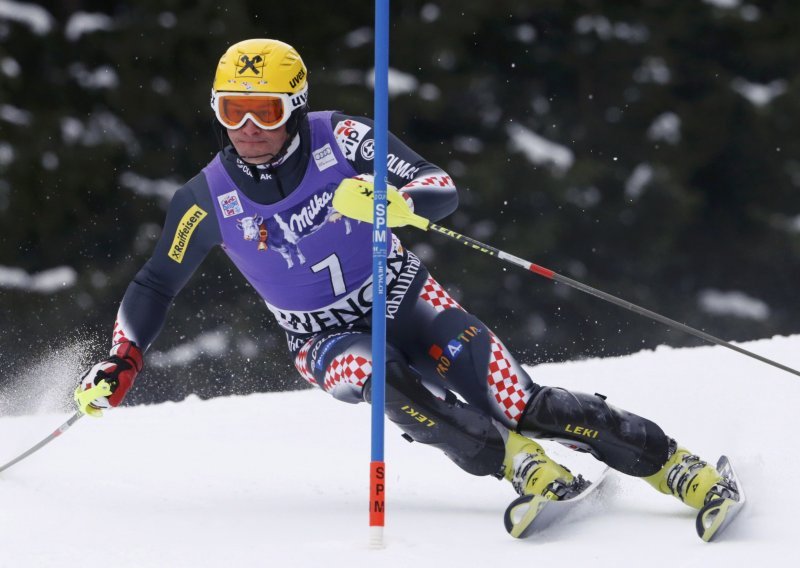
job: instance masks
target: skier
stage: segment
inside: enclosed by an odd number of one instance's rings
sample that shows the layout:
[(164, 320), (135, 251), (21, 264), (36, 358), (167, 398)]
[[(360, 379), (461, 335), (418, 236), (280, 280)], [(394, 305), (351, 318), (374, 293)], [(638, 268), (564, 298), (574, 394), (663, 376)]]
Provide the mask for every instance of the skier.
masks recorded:
[[(341, 217), (330, 204), (339, 182), (357, 175), (368, 181), (374, 158), (372, 121), (338, 112), (308, 112), (308, 72), (296, 49), (273, 39), (250, 39), (231, 46), (218, 61), (210, 101), (224, 147), (206, 167), (173, 195), (162, 234), (152, 256), (131, 282), (121, 302), (113, 332), (111, 355), (86, 373), (75, 392), (80, 411), (95, 416), (121, 403), (143, 366), (143, 355), (162, 329), (169, 305), (213, 247), (219, 244), (265, 302), (286, 334), (289, 350), (301, 377), (345, 403), (370, 402), (371, 226)], [(387, 273), (387, 356), (386, 415), (412, 440), (437, 447), (467, 473), (508, 479), (520, 495), (542, 495), (552, 499), (570, 498), (583, 489), (587, 483), (556, 462), (530, 437), (557, 439), (574, 448), (587, 451), (616, 470), (636, 477), (698, 509), (712, 498), (737, 497), (735, 487), (713, 467), (676, 443), (655, 422), (607, 404), (605, 397), (536, 384), (486, 324), (460, 306), (430, 274), (420, 260), (392, 234)], [(417, 214), (436, 221), (456, 210), (457, 192), (451, 177), (390, 134), (387, 177)], [(108, 396), (80, 397), (103, 380), (111, 387)]]

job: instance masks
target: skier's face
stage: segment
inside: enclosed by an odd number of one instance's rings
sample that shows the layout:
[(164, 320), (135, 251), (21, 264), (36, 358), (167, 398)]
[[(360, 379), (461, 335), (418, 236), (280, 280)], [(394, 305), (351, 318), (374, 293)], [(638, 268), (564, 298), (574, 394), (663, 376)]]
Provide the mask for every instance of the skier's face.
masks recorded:
[(267, 130), (260, 128), (249, 119), (238, 129), (227, 129), (228, 135), (239, 156), (247, 162), (255, 165), (267, 163), (278, 153), (285, 142), (288, 135), (285, 125), (273, 130)]

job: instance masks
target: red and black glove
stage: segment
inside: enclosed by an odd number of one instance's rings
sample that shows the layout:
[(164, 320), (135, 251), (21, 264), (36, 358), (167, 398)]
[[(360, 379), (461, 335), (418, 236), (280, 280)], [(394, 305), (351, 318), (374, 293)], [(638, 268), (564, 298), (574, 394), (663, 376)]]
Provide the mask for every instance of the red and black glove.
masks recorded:
[[(136, 377), (143, 367), (143, 354), (134, 342), (123, 341), (113, 346), (108, 358), (95, 365), (83, 376), (74, 396), (80, 411), (95, 416), (102, 416), (102, 409), (119, 406), (132, 386)], [(90, 397), (81, 397), (80, 395), (100, 385), (103, 380), (108, 387), (104, 390), (98, 390), (98, 396), (94, 398)]]

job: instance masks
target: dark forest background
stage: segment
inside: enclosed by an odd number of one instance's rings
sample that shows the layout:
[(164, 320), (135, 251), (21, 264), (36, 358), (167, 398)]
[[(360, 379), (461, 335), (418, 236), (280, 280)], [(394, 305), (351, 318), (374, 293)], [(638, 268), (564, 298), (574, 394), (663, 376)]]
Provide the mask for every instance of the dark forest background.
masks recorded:
[[(683, 0), (613, 1), (393, 1), (390, 62), (397, 89), (390, 103), (390, 129), (426, 157), (452, 173), (461, 191), (461, 208), (441, 224), (727, 340), (741, 341), (800, 332), (800, 307), (795, 288), (800, 270), (800, 55), (800, 3), (788, 0), (755, 2)], [(372, 2), (351, 0), (280, 3), (204, 0), (124, 0), (3, 3), (0, 7), (0, 383), (25, 375), (32, 360), (79, 346), (86, 364), (105, 355), (120, 298), (156, 242), (170, 194), (208, 162), (216, 151), (208, 99), (216, 62), (228, 45), (249, 37), (273, 37), (295, 45), (309, 68), (311, 107), (372, 115)], [(436, 236), (401, 230), (401, 236), (459, 301), (494, 328), (525, 364), (624, 354), (659, 345), (694, 346), (700, 341), (607, 303), (515, 269)], [(303, 387), (286, 356), (284, 338), (261, 302), (220, 250), (211, 255), (178, 299), (129, 403)], [(534, 134), (555, 145), (539, 155), (525, 140)], [(65, 284), (54, 290), (40, 283), (59, 267)]]

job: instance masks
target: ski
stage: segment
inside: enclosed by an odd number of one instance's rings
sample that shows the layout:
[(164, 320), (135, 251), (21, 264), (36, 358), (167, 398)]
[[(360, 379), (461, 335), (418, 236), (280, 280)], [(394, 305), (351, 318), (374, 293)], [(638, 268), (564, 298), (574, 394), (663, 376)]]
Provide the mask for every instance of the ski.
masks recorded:
[(696, 529), (698, 534), (704, 541), (709, 542), (724, 531), (742, 509), (745, 503), (745, 495), (740, 481), (727, 457), (723, 455), (719, 459), (717, 465), (717, 471), (731, 482), (738, 494), (738, 500), (727, 498), (714, 499), (708, 502), (698, 513), (696, 520)]
[(527, 495), (519, 497), (513, 501), (507, 508), (504, 515), (504, 521), (506, 529), (510, 535), (516, 538), (526, 538), (547, 528), (561, 518), (569, 511), (576, 507), (599, 487), (611, 469), (606, 467), (594, 481), (588, 483), (581, 492), (571, 498), (557, 501), (538, 495)]

